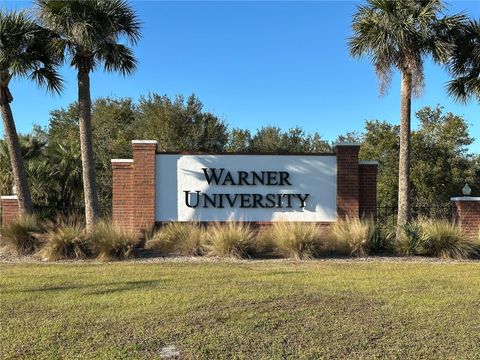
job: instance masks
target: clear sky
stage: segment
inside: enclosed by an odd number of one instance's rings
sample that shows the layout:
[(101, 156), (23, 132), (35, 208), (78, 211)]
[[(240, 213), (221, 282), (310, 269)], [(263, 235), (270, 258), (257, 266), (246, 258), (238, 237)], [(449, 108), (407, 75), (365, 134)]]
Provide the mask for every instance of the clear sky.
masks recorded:
[[(379, 98), (377, 78), (368, 59), (360, 61), (350, 58), (347, 49), (347, 39), (351, 33), (350, 24), (357, 2), (342, 1), (292, 2), (180, 2), (136, 1), (132, 3), (144, 25), (142, 40), (135, 49), (139, 62), (139, 68), (133, 76), (125, 78), (115, 74), (94, 73), (91, 78), (92, 96), (131, 97), (136, 99), (142, 94), (153, 92), (170, 95), (195, 93), (205, 105), (205, 109), (219, 115), (232, 127), (248, 128), (254, 130), (264, 125), (277, 125), (284, 129), (298, 125), (309, 131), (318, 131), (324, 138), (331, 140), (349, 131), (362, 131), (365, 119), (387, 120), (392, 123), (399, 123), (400, 83), (398, 73), (393, 79), (389, 93), (385, 97)], [(65, 106), (76, 99), (76, 75), (66, 66), (62, 71), (67, 85), (62, 96), (52, 96), (26, 80), (14, 81), (11, 87), (14, 98), (12, 107), (19, 132), (29, 132), (34, 124), (47, 125), (50, 110)], [(444, 89), (448, 76), (444, 69), (427, 61), (425, 65), (426, 85), (423, 96), (413, 101), (413, 112), (426, 105), (433, 106), (441, 104), (445, 110), (464, 116), (471, 125), (471, 134), (477, 139), (469, 150), (480, 154), (480, 105), (474, 101), (467, 105), (456, 104), (446, 94)], [(450, 12), (464, 11), (471, 17), (480, 18), (480, 1), (449, 1)], [(2, 6), (11, 9), (30, 8), (31, 2), (1, 1)]]

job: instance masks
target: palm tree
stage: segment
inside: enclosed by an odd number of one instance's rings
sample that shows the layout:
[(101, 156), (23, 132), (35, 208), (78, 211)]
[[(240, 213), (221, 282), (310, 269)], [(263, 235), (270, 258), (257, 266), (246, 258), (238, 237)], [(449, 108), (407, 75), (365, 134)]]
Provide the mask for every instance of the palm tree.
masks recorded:
[(124, 38), (133, 45), (140, 39), (140, 24), (134, 12), (130, 7), (128, 3), (122, 0), (61, 1), (49, 0), (37, 0), (36, 2), (40, 19), (43, 21), (44, 25), (61, 36), (62, 40), (59, 45), (65, 49), (70, 61), (70, 65), (77, 70), (79, 119), (85, 205), (87, 230), (91, 230), (99, 216), (98, 201), (96, 186), (95, 164), (92, 140), (90, 83), (89, 74), (101, 64), (107, 72), (118, 71), (125, 75), (132, 73), (136, 67), (136, 60), (131, 49), (118, 41)]
[(393, 68), (399, 70), (401, 74), (400, 139), (399, 178), (397, 236), (397, 240), (401, 238), (402, 227), (410, 221), (410, 138), (411, 104), (412, 92), (415, 97), (420, 95), (424, 85), (423, 63), (426, 56), (431, 55), (436, 62), (443, 62), (447, 59), (450, 47), (445, 35), (458, 26), (459, 22), (463, 21), (463, 15), (447, 16), (438, 17), (444, 9), (442, 0), (367, 0), (367, 4), (359, 6), (353, 18), (352, 26), (354, 34), (349, 40), (349, 47), (351, 55), (358, 58), (365, 56), (370, 57), (380, 82), (380, 94), (384, 94), (390, 82)]
[(7, 12), (0, 9), (0, 106), (13, 177), (18, 196), (20, 213), (32, 213), (32, 202), (17, 132), (10, 104), (14, 100), (9, 88), (10, 81), (15, 77), (28, 78), (45, 87), (50, 91), (59, 93), (62, 88), (62, 81), (57, 71), (61, 59), (50, 44), (55, 37), (51, 32), (39, 26), (24, 12)]
[(448, 63), (450, 71), (455, 78), (448, 83), (447, 89), (450, 95), (460, 102), (466, 102), (473, 97), (480, 101), (480, 21), (474, 20), (470, 20), (467, 24), (458, 31), (454, 32), (454, 46), (453, 51)]

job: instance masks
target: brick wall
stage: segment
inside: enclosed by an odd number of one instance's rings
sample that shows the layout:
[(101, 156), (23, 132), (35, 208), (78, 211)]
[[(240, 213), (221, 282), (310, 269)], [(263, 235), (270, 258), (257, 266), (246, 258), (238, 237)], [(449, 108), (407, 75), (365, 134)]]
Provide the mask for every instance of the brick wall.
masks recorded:
[(359, 215), (364, 218), (371, 218), (376, 219), (377, 205), (377, 179), (378, 163), (374, 161), (359, 161)]
[(147, 231), (151, 230), (155, 225), (155, 187), (156, 159), (157, 141), (140, 141), (132, 140), (133, 155), (133, 159), (116, 159), (112, 160), (113, 175), (112, 213), (113, 221), (124, 229), (134, 232), (141, 237)]
[(478, 236), (480, 228), (480, 197), (458, 197), (451, 199), (455, 212), (455, 221), (461, 228), (466, 234), (473, 236)]
[(18, 197), (16, 196), (3, 196), (1, 197), (2, 219), (2, 226), (6, 225), (10, 222), (15, 219), (19, 216), (19, 210)]
[(359, 165), (358, 156), (360, 148), (360, 145), (356, 143), (343, 143), (336, 145), (337, 165), (337, 217), (342, 219), (347, 217), (351, 218), (355, 218), (359, 217)]

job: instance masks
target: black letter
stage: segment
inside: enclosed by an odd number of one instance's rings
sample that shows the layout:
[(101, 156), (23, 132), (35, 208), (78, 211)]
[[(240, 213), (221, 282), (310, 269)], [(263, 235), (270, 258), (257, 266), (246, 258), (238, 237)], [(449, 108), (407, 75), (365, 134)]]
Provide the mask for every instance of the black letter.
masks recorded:
[(300, 208), (304, 208), (305, 206), (306, 201), (310, 194), (307, 193), (306, 195), (305, 193), (303, 197), (302, 194), (296, 194), (299, 199), (301, 203)]
[(190, 205), (189, 202), (189, 196), (190, 192), (188, 191), (184, 191), (185, 195), (185, 203), (188, 207), (192, 208), (196, 208), (198, 206), (200, 194), (200, 191), (196, 191), (197, 195), (197, 200), (195, 205)]
[(288, 172), (282, 171), (280, 171), (280, 185), (284, 185), (284, 180), (286, 183), (286, 184), (291, 186), (292, 185), (288, 180), (289, 176), (290, 176)]
[[(224, 170), (226, 170), (223, 168), (219, 169), (220, 171), (219, 175), (218, 173), (217, 175), (216, 168), (212, 168), (208, 169), (206, 168), (202, 168), (203, 171), (206, 179), (209, 185), (211, 184), (213, 178), (214, 185), (218, 185), (219, 182)], [(211, 171), (210, 176), (207, 171), (208, 170), (210, 170)]]

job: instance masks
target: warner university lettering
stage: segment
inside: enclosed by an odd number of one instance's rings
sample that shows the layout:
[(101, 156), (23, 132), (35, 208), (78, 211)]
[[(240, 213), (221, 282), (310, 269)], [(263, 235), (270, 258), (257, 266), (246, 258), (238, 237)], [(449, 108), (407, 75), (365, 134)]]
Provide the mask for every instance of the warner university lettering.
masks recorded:
[(377, 164), (373, 162), (363, 162), (358, 160), (359, 144), (338, 144), (332, 153), (320, 154), (243, 154), (221, 153), (212, 154), (190, 153), (158, 153), (156, 141), (132, 141), (133, 159), (112, 159), (113, 179), (112, 216), (114, 221), (123, 228), (140, 232), (160, 223), (175, 221), (242, 221), (261, 222), (288, 221), (330, 223), (344, 217), (375, 216), (376, 206), (376, 184)]
[[(199, 190), (193, 192), (189, 190), (184, 190), (185, 198), (185, 203), (188, 207), (193, 208), (200, 206), (204, 208), (223, 208), (228, 205), (231, 208), (237, 207), (242, 208), (290, 208), (297, 207), (301, 209), (305, 207), (306, 201), (310, 194), (290, 193), (269, 193), (265, 194), (253, 193), (218, 193), (206, 194)], [(273, 186), (291, 186), (290, 175), (288, 171), (263, 171), (259, 172), (253, 171), (240, 171), (232, 172), (222, 168), (218, 169), (214, 168), (202, 168), (202, 170), (208, 185), (225, 186), (231, 185), (236, 186), (250, 186), (255, 187), (260, 185)]]

